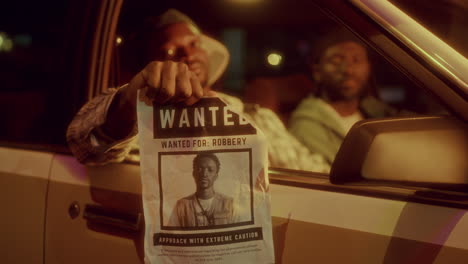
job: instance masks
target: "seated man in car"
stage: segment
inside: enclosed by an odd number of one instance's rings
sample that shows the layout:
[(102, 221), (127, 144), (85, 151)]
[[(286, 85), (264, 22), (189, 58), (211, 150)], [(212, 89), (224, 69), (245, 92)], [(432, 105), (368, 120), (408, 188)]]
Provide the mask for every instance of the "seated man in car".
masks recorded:
[(224, 195), (215, 191), (214, 184), (218, 177), (220, 166), (220, 162), (217, 156), (212, 153), (200, 153), (193, 159), (193, 176), (196, 185), (196, 189), (195, 193), (187, 197), (178, 200), (170, 220), (170, 226), (190, 227), (213, 226), (227, 224), (231, 224), (236, 222), (233, 202), (233, 198)]
[(102, 95), (95, 98), (82, 107), (68, 128), (67, 139), (70, 148), (80, 162), (88, 164), (103, 164), (111, 162), (119, 162), (125, 159), (139, 159), (138, 155), (128, 155), (138, 153), (134, 143), (137, 135), (136, 116), (137, 90), (141, 91), (139, 99), (147, 104), (184, 102), (191, 105), (203, 96), (217, 96), (250, 119), (267, 136), (270, 166), (327, 172), (330, 168), (321, 155), (312, 153), (292, 136), (273, 112), (266, 109), (244, 104), (239, 99), (220, 93), (214, 93), (210, 87), (220, 76), (226, 67), (229, 56), (226, 48), (219, 42), (203, 34), (192, 20), (178, 11), (170, 9), (159, 17), (149, 20), (145, 28), (141, 33), (146, 43), (142, 43), (141, 47), (146, 53), (143, 69), (134, 76), (129, 83), (118, 89), (110, 89)]
[(311, 63), (311, 70), (316, 86), (316, 92), (303, 100), (290, 117), (289, 130), (293, 135), (313, 152), (322, 154), (331, 165), (346, 134), (355, 123), (366, 118), (379, 118), (393, 116), (397, 114), (396, 110), (373, 97), (369, 88), (369, 79), (371, 72), (371, 66), (366, 48), (353, 36), (346, 34), (333, 34), (318, 43), (316, 50), (318, 58)]

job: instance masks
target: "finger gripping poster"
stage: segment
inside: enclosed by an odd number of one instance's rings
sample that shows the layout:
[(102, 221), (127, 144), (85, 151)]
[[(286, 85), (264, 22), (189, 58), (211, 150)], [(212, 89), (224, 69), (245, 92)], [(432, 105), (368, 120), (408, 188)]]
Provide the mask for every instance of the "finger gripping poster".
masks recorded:
[(235, 112), (219, 98), (211, 97), (202, 99), (192, 106), (178, 105), (155, 105), (151, 108), (143, 103), (138, 103), (138, 121), (141, 161), (142, 192), (145, 221), (145, 263), (274, 263), (273, 242), (271, 228), (270, 199), (268, 190), (266, 142), (262, 133), (240, 114)]

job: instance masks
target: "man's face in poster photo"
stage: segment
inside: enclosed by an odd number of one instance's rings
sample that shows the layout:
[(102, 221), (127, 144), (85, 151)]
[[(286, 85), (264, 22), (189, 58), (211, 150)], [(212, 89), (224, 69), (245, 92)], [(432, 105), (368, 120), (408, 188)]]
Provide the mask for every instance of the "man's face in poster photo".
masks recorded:
[(193, 174), (197, 188), (198, 189), (207, 189), (212, 188), (213, 185), (218, 176), (219, 169), (217, 164), (212, 158), (208, 157), (201, 157), (195, 164)]

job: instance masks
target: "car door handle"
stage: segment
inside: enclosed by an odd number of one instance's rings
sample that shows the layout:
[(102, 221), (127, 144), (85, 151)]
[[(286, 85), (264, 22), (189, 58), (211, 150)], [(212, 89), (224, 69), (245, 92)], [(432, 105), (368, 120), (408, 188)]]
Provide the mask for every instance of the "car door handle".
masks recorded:
[(122, 212), (114, 209), (108, 208), (98, 205), (86, 204), (83, 216), (86, 219), (91, 222), (96, 223), (107, 225), (115, 227), (129, 231), (139, 231), (140, 227), (141, 219), (142, 218), (141, 213), (134, 213)]

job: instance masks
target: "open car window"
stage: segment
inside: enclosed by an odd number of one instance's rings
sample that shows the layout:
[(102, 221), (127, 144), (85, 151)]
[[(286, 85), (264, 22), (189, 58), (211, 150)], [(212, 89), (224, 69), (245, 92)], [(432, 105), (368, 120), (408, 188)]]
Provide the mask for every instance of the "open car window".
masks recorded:
[[(297, 5), (284, 1), (206, 1), (194, 3), (183, 1), (124, 1), (118, 25), (116, 42), (109, 87), (115, 87), (126, 84), (139, 69), (131, 63), (135, 53), (134, 39), (139, 27), (147, 17), (157, 15), (169, 8), (175, 8), (183, 12), (193, 19), (205, 33), (221, 41), (228, 49), (231, 56), (229, 65), (225, 73), (214, 85), (214, 89), (238, 97), (246, 103), (257, 105), (273, 110), (287, 128), (291, 126), (291, 116), (303, 99), (315, 94), (318, 90), (311, 64), (311, 59), (318, 43), (331, 32), (341, 32), (349, 34), (346, 29), (321, 12), (317, 7), (308, 1), (302, 1)], [(412, 81), (370, 48), (366, 46), (370, 63), (370, 77), (367, 85), (368, 93), (395, 110), (403, 116), (451, 115), (450, 111), (432, 94), (419, 84)]]

